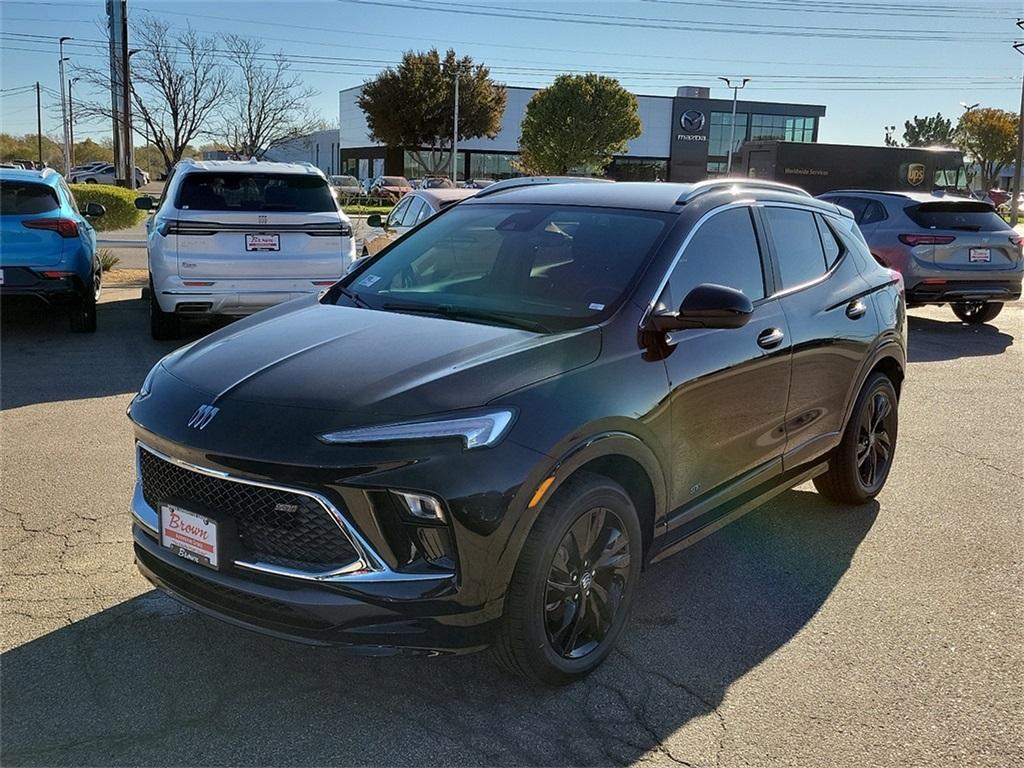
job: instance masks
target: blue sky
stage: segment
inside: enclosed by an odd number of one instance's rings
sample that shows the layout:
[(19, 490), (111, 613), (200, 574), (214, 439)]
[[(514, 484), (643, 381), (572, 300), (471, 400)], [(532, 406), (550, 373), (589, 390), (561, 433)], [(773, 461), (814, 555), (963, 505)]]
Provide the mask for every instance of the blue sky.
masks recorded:
[[(318, 94), (314, 105), (328, 123), (337, 120), (337, 90), (358, 84), (398, 58), (404, 49), (450, 48), (491, 66), (494, 78), (512, 85), (543, 86), (562, 70), (591, 71), (614, 75), (636, 93), (672, 95), (677, 85), (712, 85), (714, 95), (729, 96), (715, 75), (752, 77), (745, 98), (826, 104), (819, 140), (878, 145), (885, 125), (899, 124), (914, 114), (960, 115), (961, 101), (1018, 110), (1023, 57), (1012, 49), (1011, 40), (1024, 38), (1013, 22), (1024, 13), (1024, 0), (847, 0), (840, 6), (809, 0), (633, 0), (629, 2), (523, 2), (519, 0), (322, 0), (318, 2), (241, 0), (129, 0), (130, 17), (153, 13), (182, 28), (188, 23), (205, 34), (235, 33), (262, 39), (268, 50), (306, 57), (293, 67)], [(23, 2), (0, 0), (0, 122), (3, 131), (22, 134), (35, 131), (35, 92), (15, 90), (39, 79), (44, 88), (44, 132), (59, 133), (57, 38), (66, 34), (77, 39), (65, 48), (73, 63), (96, 66), (104, 61), (92, 40), (102, 39), (103, 1)], [(109, 135), (109, 125), (76, 123), (76, 137)]]

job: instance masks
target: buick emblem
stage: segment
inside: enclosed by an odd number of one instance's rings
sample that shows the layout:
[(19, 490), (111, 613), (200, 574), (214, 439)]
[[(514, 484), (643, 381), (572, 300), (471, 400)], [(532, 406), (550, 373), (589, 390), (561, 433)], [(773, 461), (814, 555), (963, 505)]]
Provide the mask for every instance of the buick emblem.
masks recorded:
[(214, 418), (219, 413), (219, 408), (211, 405), (201, 405), (192, 415), (187, 424), (188, 427), (200, 430), (204, 429)]
[(267, 224), (268, 222), (268, 216), (266, 215), (258, 215), (258, 223), (262, 225)]
[(705, 114), (697, 110), (686, 110), (680, 117), (680, 124), (683, 130), (692, 133), (700, 131), (703, 129), (705, 122)]

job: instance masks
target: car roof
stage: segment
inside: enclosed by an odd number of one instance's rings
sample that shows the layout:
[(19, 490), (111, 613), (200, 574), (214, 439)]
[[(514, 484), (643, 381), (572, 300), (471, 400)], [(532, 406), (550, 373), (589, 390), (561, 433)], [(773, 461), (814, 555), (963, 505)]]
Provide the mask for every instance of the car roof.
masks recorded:
[(801, 190), (754, 180), (738, 179), (723, 179), (693, 184), (660, 182), (570, 183), (540, 183), (496, 189), (494, 184), (482, 190), (470, 204), (507, 203), (519, 203), (605, 207), (667, 212), (679, 212), (690, 200), (723, 198), (730, 200), (740, 196), (745, 199), (793, 203), (835, 213), (838, 209), (831, 203), (811, 197)]
[(192, 160), (183, 160), (180, 164), (180, 169), (185, 172), (199, 171), (237, 173), (263, 173), (309, 175), (324, 175), (322, 171), (309, 163), (292, 163), (262, 160), (204, 160), (200, 161)]
[(929, 192), (868, 190), (864, 189), (841, 189), (827, 192), (821, 196), (842, 195), (849, 195), (870, 197), (877, 196), (902, 198), (920, 203), (929, 202), (958, 201), (981, 202), (972, 198), (958, 195), (936, 194)]
[(424, 199), (436, 209), (441, 207), (446, 203), (462, 200), (473, 196), (480, 190), (460, 188), (431, 188), (416, 190), (413, 194)]
[(35, 170), (2, 168), (0, 171), (0, 177), (5, 180), (43, 183), (52, 186), (56, 184), (60, 176), (54, 169), (48, 168), (41, 170)]

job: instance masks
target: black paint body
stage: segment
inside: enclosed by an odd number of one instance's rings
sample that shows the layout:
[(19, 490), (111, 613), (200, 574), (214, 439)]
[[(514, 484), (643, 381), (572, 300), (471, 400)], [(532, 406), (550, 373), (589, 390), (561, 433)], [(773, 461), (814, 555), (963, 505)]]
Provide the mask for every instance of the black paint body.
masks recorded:
[[(603, 205), (669, 211), (677, 217), (617, 312), (599, 325), (553, 334), (359, 308), (308, 298), (270, 309), (215, 333), (160, 363), (151, 377), (150, 392), (129, 407), (137, 440), (170, 457), (237, 477), (314, 491), (333, 501), (397, 578), (310, 583), (230, 568), (214, 571), (176, 557), (135, 521), (134, 536), (139, 567), (151, 581), (190, 603), (236, 623), (300, 640), (378, 649), (467, 651), (489, 644), (524, 539), (544, 504), (529, 505), (542, 481), (553, 475), (545, 500), (580, 466), (612, 476), (629, 491), (641, 516), (646, 560), (681, 545), (736, 505), (787, 487), (837, 445), (861, 384), (879, 366), (901, 379), (905, 363), (905, 310), (898, 280), (873, 260), (859, 239), (822, 279), (796, 290), (778, 291), (775, 246), (758, 208), (765, 205), (796, 206), (842, 220), (835, 206), (781, 191), (713, 189), (681, 204), (685, 184), (526, 187), (493, 195), (493, 202)], [(646, 330), (669, 268), (701, 220), (724, 206), (751, 205), (762, 247), (768, 290), (743, 328), (679, 330), (668, 334)], [(465, 451), (459, 441), (425, 441), (372, 445), (327, 445), (315, 436), (346, 427), (390, 422), (484, 406), (511, 406), (518, 415), (508, 435), (495, 447)], [(449, 516), (445, 526), (416, 525), (397, 516), (386, 489), (425, 491), (443, 499)], [(223, 596), (233, 592), (287, 606), (297, 619), (283, 622)], [(221, 411), (202, 432), (186, 425), (198, 406), (215, 402)], [(766, 328), (782, 329), (785, 341), (767, 350), (758, 344)], [(853, 319), (847, 309), (859, 300), (867, 310)], [(487, 205), (487, 197), (459, 205)]]

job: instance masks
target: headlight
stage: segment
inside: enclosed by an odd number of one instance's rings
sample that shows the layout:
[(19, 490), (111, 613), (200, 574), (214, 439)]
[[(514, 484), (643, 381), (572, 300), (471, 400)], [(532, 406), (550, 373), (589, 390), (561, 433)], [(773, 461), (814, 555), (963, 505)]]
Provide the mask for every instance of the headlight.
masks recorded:
[(489, 447), (497, 444), (506, 434), (514, 419), (515, 413), (508, 408), (465, 416), (426, 421), (405, 422), (343, 430), (319, 435), (319, 439), (328, 444), (353, 444), (450, 438), (461, 438), (465, 449)]

